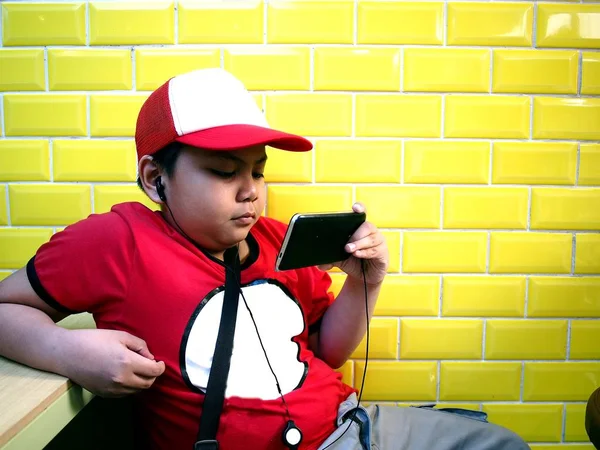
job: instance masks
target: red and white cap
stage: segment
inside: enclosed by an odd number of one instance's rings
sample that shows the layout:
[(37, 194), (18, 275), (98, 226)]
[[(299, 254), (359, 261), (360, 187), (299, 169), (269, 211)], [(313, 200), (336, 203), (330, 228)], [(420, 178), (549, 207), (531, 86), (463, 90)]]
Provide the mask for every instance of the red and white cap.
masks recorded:
[(240, 81), (227, 71), (219, 68), (211, 68), (198, 70), (175, 76), (154, 91), (143, 104), (137, 119), (135, 138), (138, 160), (145, 155), (151, 155), (174, 141), (208, 150), (229, 151), (257, 145), (265, 145), (289, 151), (307, 151), (312, 149), (312, 143), (303, 137), (270, 128), (262, 112), (251, 95)]

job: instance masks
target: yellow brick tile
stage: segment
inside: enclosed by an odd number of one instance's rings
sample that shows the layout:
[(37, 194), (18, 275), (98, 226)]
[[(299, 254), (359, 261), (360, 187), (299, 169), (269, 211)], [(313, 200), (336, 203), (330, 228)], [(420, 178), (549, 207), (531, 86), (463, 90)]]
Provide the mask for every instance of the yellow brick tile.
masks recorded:
[(45, 181), (50, 180), (49, 159), (49, 146), (47, 140), (14, 140), (0, 140), (0, 181)]
[(487, 245), (487, 233), (479, 232), (405, 232), (403, 246), (403, 271), (411, 272), (485, 272)]
[(486, 49), (466, 49), (406, 48), (404, 52), (403, 90), (408, 91), (461, 92), (489, 92), (490, 80), (490, 51)]
[(399, 186), (389, 187), (369, 186), (356, 188), (356, 200), (366, 204), (369, 220), (379, 227), (418, 228), (440, 228), (440, 187), (413, 187)]
[(393, 272), (400, 272), (400, 251), (401, 233), (396, 231), (388, 231), (382, 230), (383, 237), (386, 241), (388, 248), (389, 254), (389, 258), (388, 273)]
[(85, 20), (85, 3), (30, 3), (21, 4), (16, 3), (5, 3), (1, 5), (3, 20), (3, 45), (85, 45)]
[(460, 141), (405, 141), (404, 146), (404, 183), (489, 183), (490, 145), (486, 142)]
[(480, 409), (480, 404), (478, 403), (467, 403), (441, 402), (437, 402), (436, 409), (449, 408), (458, 408), (471, 410), (475, 411), (479, 411)]
[(0, 185), (0, 225), (7, 225), (8, 223), (8, 207), (6, 199), (7, 195), (7, 190), (6, 186), (2, 185)]
[(587, 401), (590, 395), (600, 384), (600, 363), (566, 362), (525, 362), (523, 401)]
[(94, 213), (102, 213), (109, 212), (113, 205), (125, 202), (138, 202), (143, 204), (152, 210), (159, 210), (158, 205), (153, 202), (134, 184), (130, 184), (126, 185), (98, 185), (94, 186)]
[(600, 234), (595, 233), (593, 234), (576, 234), (575, 273), (582, 274), (600, 274)]
[(400, 359), (482, 359), (482, 345), (483, 321), (479, 320), (423, 319), (401, 319), (400, 348)]
[(353, 361), (348, 360), (342, 367), (341, 367), (335, 370), (342, 375), (342, 382), (350, 386), (353, 386), (353, 368), (354, 364)]
[(532, 46), (533, 19), (534, 5), (529, 3), (507, 3), (503, 4), (482, 2), (448, 2), (448, 20), (447, 41), (449, 45), (520, 46)]
[(567, 320), (533, 320), (488, 320), (486, 330), (485, 359), (537, 359), (541, 360), (552, 359), (565, 359), (567, 344)]
[(561, 233), (502, 232), (492, 232), (490, 246), (490, 273), (569, 273), (571, 268), (572, 238), (571, 234)]
[(35, 253), (40, 246), (49, 240), (52, 234), (52, 229), (30, 228), (4, 228), (0, 230), (0, 269), (10, 269), (14, 270), (19, 269), (24, 266), (27, 262)]
[[(369, 358), (384, 359), (396, 359), (398, 352), (398, 319), (373, 318), (370, 323)], [(364, 359), (366, 354), (366, 335), (357, 348), (350, 357), (354, 359)]]
[(81, 136), (87, 134), (86, 96), (82, 95), (33, 95), (5, 94), (4, 99), (4, 110), (5, 132), (6, 136)]
[(359, 1), (358, 8), (357, 40), (359, 44), (433, 44), (441, 45), (443, 38), (444, 15), (442, 2), (397, 2)]
[(387, 276), (384, 281), (380, 293), (375, 309), (374, 315), (385, 316), (437, 316), (439, 309), (439, 300), (440, 284), (439, 277), (435, 276)]
[(500, 401), (512, 401), (519, 400), (520, 395), (521, 363), (473, 362), (452, 362), (442, 361), (440, 375), (440, 391), (439, 396), (440, 400), (458, 401), (469, 400)]
[(570, 357), (570, 359), (585, 359), (600, 360), (600, 347), (597, 342), (600, 342), (600, 320), (573, 320), (571, 323)]
[(348, 48), (338, 47), (326, 48), (321, 47), (314, 50), (314, 90), (348, 90), (371, 91), (400, 91), (400, 50), (393, 48), (365, 48), (358, 47)]
[(579, 57), (578, 52), (573, 50), (563, 51), (517, 50), (503, 49), (494, 51), (492, 92), (505, 93), (543, 93), (566, 94), (577, 94), (578, 61)]
[(0, 49), (0, 91), (20, 91), (45, 90), (44, 59), (44, 52), (40, 49)]
[(566, 188), (532, 188), (531, 229), (545, 229), (564, 230), (569, 229), (578, 230), (589, 229), (600, 230), (600, 189), (593, 188), (570, 189)]
[(310, 48), (292, 47), (268, 47), (264, 46), (256, 47), (251, 46), (224, 50), (224, 68), (232, 73), (242, 81), (248, 90), (308, 90), (310, 86)]
[(312, 166), (313, 152), (291, 152), (275, 149), (271, 151), (267, 150), (268, 156), (268, 162), (265, 167), (265, 180), (268, 182), (311, 182), (313, 170)]
[(561, 440), (563, 417), (563, 404), (483, 404), (483, 411), (487, 413), (489, 422), (502, 426), (518, 434), (520, 437), (529, 442), (560, 442)]
[(485, 316), (508, 317), (523, 317), (524, 313), (526, 285), (525, 277), (479, 276), (443, 276), (442, 316), (463, 316), (478, 317)]
[(322, 140), (315, 143), (315, 169), (317, 182), (382, 182), (399, 183), (401, 178), (401, 141), (362, 140)]
[(152, 2), (121, 1), (117, 2), (106, 2), (94, 1), (89, 4), (89, 32), (91, 45), (107, 45), (160, 44), (174, 44), (174, 6), (172, 1), (162, 1), (156, 0)]
[(565, 434), (565, 442), (586, 442), (590, 439), (585, 428), (585, 420), (586, 404), (566, 404), (566, 411)]
[(600, 102), (600, 98), (563, 98), (539, 97), (534, 99), (533, 137), (537, 139), (567, 139), (600, 140)]
[[(414, 400), (418, 401), (435, 400), (436, 396), (437, 374), (437, 362), (399, 362), (369, 361), (368, 368), (362, 399), (368, 401), (391, 401)], [(360, 387), (364, 370), (364, 362), (355, 361), (355, 381), (354, 386)]]
[(88, 216), (91, 212), (90, 187), (85, 185), (28, 184), (9, 185), (9, 194), (11, 221), (13, 225), (69, 225)]
[(571, 185), (575, 184), (577, 157), (577, 143), (525, 142), (494, 142), (493, 147), (492, 182), (498, 184), (560, 184)]
[(529, 97), (489, 96), (471, 96), (451, 95), (446, 98), (445, 117), (445, 137), (484, 138), (517, 138), (521, 139), (528, 138), (530, 134), (530, 101)]
[(199, 1), (180, 0), (178, 5), (179, 21), (179, 43), (185, 44), (192, 43), (262, 43), (264, 26), (263, 21), (263, 2), (254, 0), (229, 2), (215, 1)]
[(270, 0), (268, 6), (267, 43), (353, 43), (354, 18), (354, 2), (349, 0), (327, 1), (303, 0)]
[(444, 211), (443, 228), (508, 228), (525, 229), (527, 225), (529, 190), (525, 188), (510, 188), (448, 187), (444, 190)]
[(547, 4), (543, 3), (538, 6), (537, 15), (537, 47), (544, 47), (596, 48), (600, 47), (600, 36), (597, 32), (600, 27), (600, 5), (581, 5)]
[(580, 157), (579, 178), (578, 180), (580, 185), (600, 185), (600, 144), (580, 144)]
[(356, 95), (356, 135), (374, 137), (382, 136), (401, 137), (441, 137), (441, 97), (432, 95), (360, 95)]
[(528, 317), (600, 317), (600, 279), (595, 278), (551, 277), (531, 277), (529, 282)]
[(0, 281), (6, 278), (13, 273), (12, 271), (8, 271), (0, 270)]
[(581, 94), (600, 94), (600, 54), (589, 52), (582, 52), (582, 75)]
[(268, 186), (267, 193), (267, 215), (288, 224), (293, 214), (300, 212), (322, 212), (350, 210), (352, 205), (352, 191), (351, 186)]
[(220, 67), (220, 50), (215, 48), (170, 48), (138, 48), (135, 50), (136, 72), (136, 90), (154, 90), (175, 75), (199, 69), (206, 68)]
[(350, 95), (340, 94), (287, 94), (277, 95), (266, 95), (266, 118), (272, 127), (307, 136), (350, 136), (352, 129), (352, 99)]
[(48, 73), (50, 90), (128, 90), (132, 88), (132, 67), (130, 50), (83, 50), (61, 49), (49, 49), (48, 54)]
[(137, 116), (143, 103), (146, 99), (148, 95), (90, 95), (90, 127), (91, 136), (118, 136), (133, 137), (135, 132), (135, 125), (137, 120)]
[(530, 446), (531, 450), (596, 450), (592, 444), (587, 444), (589, 445), (579, 443), (577, 444), (570, 444), (560, 445), (556, 444), (542, 445), (531, 444)]
[(74, 140), (55, 140), (53, 148), (54, 181), (135, 181), (137, 174), (137, 161), (134, 141)]
[(341, 272), (342, 273), (334, 273), (330, 272), (332, 283), (329, 289), (329, 291), (333, 293), (336, 298), (339, 293), (347, 277), (345, 273)]

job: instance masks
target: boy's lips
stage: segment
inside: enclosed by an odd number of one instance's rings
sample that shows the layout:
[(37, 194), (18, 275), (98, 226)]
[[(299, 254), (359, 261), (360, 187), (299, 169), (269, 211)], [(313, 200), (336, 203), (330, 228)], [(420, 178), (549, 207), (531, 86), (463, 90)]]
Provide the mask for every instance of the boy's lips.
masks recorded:
[(246, 213), (241, 215), (233, 218), (232, 220), (233, 220), (237, 223), (243, 225), (249, 225), (253, 223), (255, 219), (256, 216), (254, 212), (248, 212)]

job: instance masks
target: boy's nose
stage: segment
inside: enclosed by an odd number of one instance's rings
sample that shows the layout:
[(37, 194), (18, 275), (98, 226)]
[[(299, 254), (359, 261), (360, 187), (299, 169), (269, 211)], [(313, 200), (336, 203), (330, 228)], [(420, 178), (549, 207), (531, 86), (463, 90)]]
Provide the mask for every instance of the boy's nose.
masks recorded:
[(251, 173), (240, 178), (241, 182), (240, 188), (238, 192), (238, 201), (253, 201), (257, 199), (258, 190), (256, 185), (256, 181)]

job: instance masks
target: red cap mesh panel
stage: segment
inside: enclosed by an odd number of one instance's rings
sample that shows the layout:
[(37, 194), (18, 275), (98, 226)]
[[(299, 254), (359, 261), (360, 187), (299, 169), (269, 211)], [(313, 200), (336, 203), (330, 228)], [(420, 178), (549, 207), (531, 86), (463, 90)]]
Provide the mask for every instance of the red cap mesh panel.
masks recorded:
[(135, 139), (138, 157), (138, 161), (143, 155), (151, 155), (164, 147), (174, 141), (177, 135), (173, 121), (169, 99), (169, 80), (152, 93), (144, 103), (138, 116), (136, 127)]

